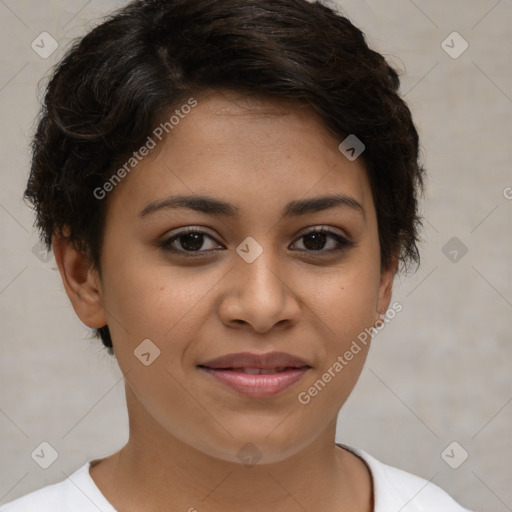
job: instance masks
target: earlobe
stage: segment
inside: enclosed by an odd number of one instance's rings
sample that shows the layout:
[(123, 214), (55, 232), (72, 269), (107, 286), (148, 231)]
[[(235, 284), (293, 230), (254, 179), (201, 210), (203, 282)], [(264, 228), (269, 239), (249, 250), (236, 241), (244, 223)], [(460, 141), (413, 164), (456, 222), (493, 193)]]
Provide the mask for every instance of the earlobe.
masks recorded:
[(92, 328), (99, 328), (105, 326), (107, 322), (103, 305), (101, 282), (97, 271), (91, 266), (88, 258), (77, 250), (65, 235), (61, 236), (54, 235), (52, 239), (53, 251), (66, 292), (77, 315), (84, 324)]

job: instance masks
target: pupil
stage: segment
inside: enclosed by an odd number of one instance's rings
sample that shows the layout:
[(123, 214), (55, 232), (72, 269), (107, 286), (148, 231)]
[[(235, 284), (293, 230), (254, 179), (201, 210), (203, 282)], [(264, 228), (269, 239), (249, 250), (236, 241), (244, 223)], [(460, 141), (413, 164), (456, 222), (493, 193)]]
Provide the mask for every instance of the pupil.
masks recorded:
[[(196, 250), (200, 249), (203, 244), (202, 235), (198, 233), (192, 233), (186, 234), (180, 237), (181, 241), (180, 243), (183, 249), (188, 250)], [(187, 242), (187, 240), (191, 241), (192, 243)], [(185, 242), (182, 240), (185, 239)]]
[[(304, 245), (307, 249), (312, 250), (317, 250), (322, 249), (325, 244), (325, 242), (326, 234), (322, 233), (312, 233), (314, 234), (310, 234), (305, 237)], [(313, 244), (308, 244), (307, 241), (311, 239), (313, 239)]]

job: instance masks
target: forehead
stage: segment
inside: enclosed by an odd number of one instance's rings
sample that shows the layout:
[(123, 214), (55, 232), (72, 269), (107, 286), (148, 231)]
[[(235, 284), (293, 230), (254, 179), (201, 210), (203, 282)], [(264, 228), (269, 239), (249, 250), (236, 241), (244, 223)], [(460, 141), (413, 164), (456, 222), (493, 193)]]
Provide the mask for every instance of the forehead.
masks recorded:
[[(208, 195), (239, 205), (239, 209), (255, 207), (261, 212), (262, 203), (271, 210), (272, 205), (287, 203), (293, 200), (336, 192), (351, 196), (368, 207), (372, 201), (363, 160), (349, 161), (338, 150), (340, 140), (329, 131), (311, 106), (299, 102), (237, 93), (230, 91), (211, 91), (195, 97), (197, 105), (185, 115), (181, 115), (178, 121), (156, 149), (140, 162), (114, 193), (113, 202), (119, 201), (114, 197), (121, 195), (140, 210), (149, 202), (162, 198), (167, 194)], [(163, 122), (170, 117), (167, 112), (158, 122)]]
[(202, 110), (209, 115), (226, 116), (242, 116), (246, 115), (254, 118), (279, 117), (288, 115), (292, 112), (308, 110), (311, 114), (313, 111), (312, 107), (307, 103), (292, 99), (280, 98), (254, 93), (246, 93), (230, 90), (207, 90), (203, 92), (197, 97), (202, 106)]

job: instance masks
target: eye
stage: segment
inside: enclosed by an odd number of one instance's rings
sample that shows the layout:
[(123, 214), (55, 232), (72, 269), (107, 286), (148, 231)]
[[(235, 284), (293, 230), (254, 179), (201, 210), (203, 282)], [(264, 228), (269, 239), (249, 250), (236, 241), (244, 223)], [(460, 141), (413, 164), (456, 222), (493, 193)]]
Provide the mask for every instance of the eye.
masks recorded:
[[(194, 257), (207, 255), (213, 253), (217, 249), (223, 249), (224, 247), (217, 243), (215, 239), (206, 232), (196, 228), (190, 227), (181, 231), (166, 239), (159, 244), (164, 250), (182, 255), (186, 257)], [(354, 242), (339, 234), (330, 230), (320, 227), (303, 234), (297, 241), (304, 240), (302, 243), (303, 247), (297, 250), (308, 253), (319, 253), (313, 256), (324, 256), (345, 250), (354, 246)], [(210, 247), (204, 248), (204, 243), (210, 241)], [(325, 249), (326, 244), (332, 247)]]
[[(333, 231), (320, 227), (303, 234), (298, 240), (305, 239), (302, 243), (305, 249), (298, 249), (302, 251), (323, 253), (323, 255), (335, 253), (353, 247), (355, 244), (351, 240)], [(326, 243), (331, 246), (331, 249), (324, 249)], [(328, 239), (331, 239), (331, 243), (328, 244)]]
[[(207, 233), (196, 228), (187, 228), (170, 237), (160, 243), (160, 246), (167, 251), (178, 253), (188, 256), (198, 256), (213, 252), (212, 248), (201, 250), (205, 242), (205, 239), (215, 242), (214, 238)], [(222, 246), (216, 245), (214, 243), (214, 248), (222, 248)]]

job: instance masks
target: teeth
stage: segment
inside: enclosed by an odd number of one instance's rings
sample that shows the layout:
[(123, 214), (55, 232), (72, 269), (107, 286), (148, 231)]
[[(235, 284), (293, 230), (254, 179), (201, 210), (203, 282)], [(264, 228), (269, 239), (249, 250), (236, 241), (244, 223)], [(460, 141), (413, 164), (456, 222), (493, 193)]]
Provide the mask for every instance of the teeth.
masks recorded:
[(282, 371), (286, 368), (283, 367), (281, 368), (266, 369), (256, 368), (243, 368), (237, 369), (242, 371), (247, 374), (274, 374)]
[(260, 369), (256, 368), (243, 368), (241, 369), (244, 373), (251, 374), (258, 374), (260, 373)]

